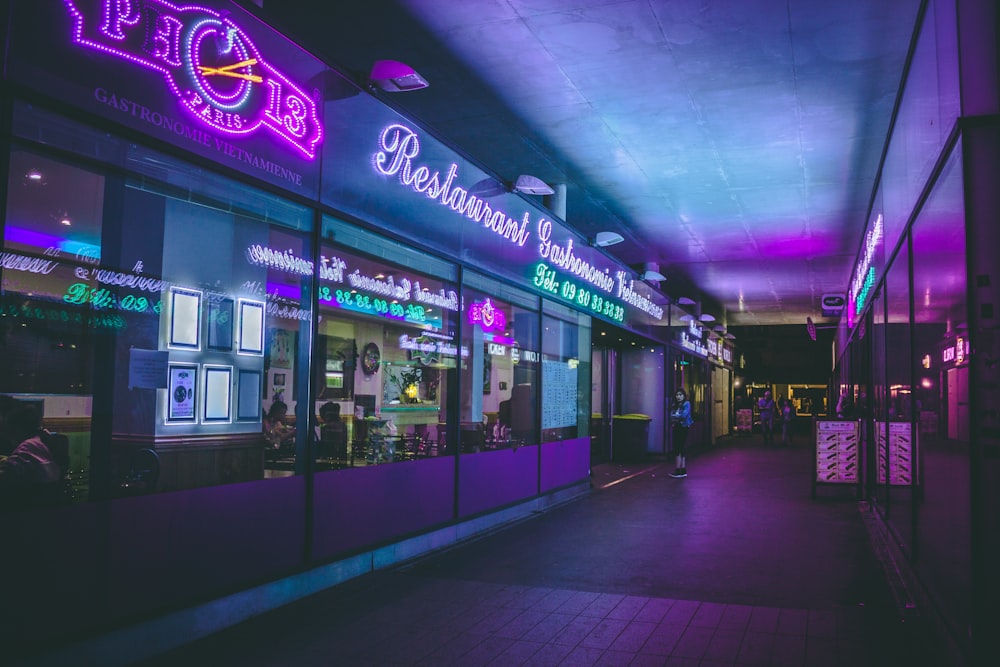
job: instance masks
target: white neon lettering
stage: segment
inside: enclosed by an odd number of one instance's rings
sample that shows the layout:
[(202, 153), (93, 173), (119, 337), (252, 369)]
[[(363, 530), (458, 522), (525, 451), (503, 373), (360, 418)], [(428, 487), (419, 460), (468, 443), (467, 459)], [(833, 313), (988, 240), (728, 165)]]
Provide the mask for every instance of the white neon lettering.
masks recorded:
[(373, 159), (376, 171), (386, 176), (398, 175), (401, 183), (424, 195), (445, 205), (469, 219), (478, 222), (498, 235), (519, 246), (523, 246), (527, 242), (529, 235), (527, 228), (530, 221), (530, 214), (526, 212), (519, 223), (502, 211), (494, 210), (484, 201), (461, 188), (452, 188), (452, 184), (457, 175), (458, 168), (456, 164), (450, 165), (446, 177), (442, 180), (440, 173), (422, 165), (415, 165), (413, 161), (418, 157), (420, 149), (419, 140), (414, 130), (399, 124), (393, 124), (384, 129), (379, 139), (379, 149)]

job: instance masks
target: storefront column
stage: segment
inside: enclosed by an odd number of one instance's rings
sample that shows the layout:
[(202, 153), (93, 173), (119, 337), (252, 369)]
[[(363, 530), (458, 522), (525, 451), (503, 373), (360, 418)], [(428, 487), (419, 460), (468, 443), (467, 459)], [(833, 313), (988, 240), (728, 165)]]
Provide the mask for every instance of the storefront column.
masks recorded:
[(1000, 559), (1000, 381), (1000, 273), (997, 269), (996, 249), (1000, 243), (1000, 222), (997, 217), (1000, 201), (996, 186), (1000, 178), (1000, 100), (997, 5), (991, 0), (958, 0), (958, 37), (963, 125), (963, 146), (969, 279), (970, 328), (973, 350), (970, 360), (971, 499), (972, 521), (972, 627), (970, 631), (974, 665), (992, 664), (1000, 652), (1000, 608), (995, 603), (1000, 597), (1000, 573), (996, 565)]

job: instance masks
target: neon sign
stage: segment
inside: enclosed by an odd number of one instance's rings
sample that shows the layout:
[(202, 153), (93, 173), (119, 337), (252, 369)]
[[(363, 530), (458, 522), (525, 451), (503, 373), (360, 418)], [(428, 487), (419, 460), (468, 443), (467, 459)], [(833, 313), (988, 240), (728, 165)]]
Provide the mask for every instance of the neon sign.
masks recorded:
[(856, 268), (850, 291), (851, 300), (853, 304), (852, 314), (856, 316), (862, 312), (876, 280), (876, 273), (875, 268), (872, 264), (876, 251), (882, 242), (883, 234), (883, 216), (879, 213), (870, 231), (866, 234), (864, 252)]
[(414, 191), (435, 200), (473, 221), (478, 222), (499, 236), (519, 246), (523, 246), (530, 235), (526, 228), (530, 220), (530, 214), (526, 211), (520, 223), (501, 210), (495, 210), (485, 201), (461, 187), (452, 187), (458, 172), (457, 164), (451, 164), (446, 177), (442, 177), (439, 171), (431, 172), (427, 166), (414, 167), (413, 162), (419, 155), (420, 148), (418, 136), (413, 129), (400, 124), (393, 124), (383, 129), (379, 139), (379, 151), (374, 154), (373, 159), (376, 171), (386, 176), (398, 175), (402, 184), (410, 186)]
[(171, 92), (191, 115), (213, 130), (231, 135), (246, 136), (265, 128), (307, 159), (313, 159), (323, 134), (316, 103), (305, 91), (264, 60), (254, 43), (227, 14), (196, 5), (174, 5), (163, 0), (63, 0), (75, 23), (73, 39), (79, 45), (114, 56), (162, 74)]
[[(520, 247), (524, 247), (530, 237), (531, 214), (527, 210), (519, 221), (502, 210), (492, 208), (482, 197), (454, 184), (458, 176), (458, 164), (452, 163), (444, 173), (417, 162), (420, 155), (420, 141), (417, 132), (403, 124), (395, 123), (385, 127), (379, 135), (378, 150), (372, 155), (373, 169), (382, 176), (398, 176), (400, 183), (413, 191), (452, 209), (456, 213), (478, 223), (498, 236)], [(562, 294), (564, 298), (586, 308), (589, 304), (585, 302), (593, 290), (598, 290), (622, 300), (659, 320), (663, 317), (664, 309), (634, 290), (627, 272), (619, 270), (612, 276), (610, 268), (598, 267), (576, 253), (572, 237), (561, 245), (552, 241), (553, 222), (541, 217), (537, 222), (538, 254), (546, 275), (534, 278), (535, 287), (553, 294), (559, 294), (560, 285), (566, 285), (555, 278), (557, 268), (591, 285), (574, 291), (574, 296)], [(624, 313), (620, 316), (610, 315), (617, 321), (623, 321)], [(591, 306), (595, 312), (605, 313)], [(603, 295), (600, 300), (603, 309)]]
[(504, 312), (496, 308), (492, 302), (488, 297), (485, 302), (476, 302), (471, 305), (469, 312), (469, 322), (473, 324), (479, 324), (483, 331), (503, 331), (506, 327), (507, 321)]

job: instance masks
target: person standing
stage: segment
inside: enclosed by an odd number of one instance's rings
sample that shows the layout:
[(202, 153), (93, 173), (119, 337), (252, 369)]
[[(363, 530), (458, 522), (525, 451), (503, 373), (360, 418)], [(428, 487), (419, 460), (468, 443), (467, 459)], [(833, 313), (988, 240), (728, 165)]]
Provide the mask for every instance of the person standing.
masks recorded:
[(792, 442), (791, 435), (796, 413), (794, 406), (791, 399), (782, 398), (780, 405), (781, 433), (781, 443), (785, 446), (791, 446)]
[(758, 401), (758, 407), (760, 416), (762, 433), (765, 445), (773, 444), (774, 436), (774, 423), (776, 407), (770, 390), (766, 390), (763, 395)]
[(679, 388), (675, 394), (675, 399), (671, 409), (670, 418), (673, 426), (672, 430), (673, 434), (672, 442), (676, 465), (671, 477), (682, 478), (687, 476), (686, 467), (686, 442), (690, 428), (693, 423), (691, 412), (691, 405), (684, 390)]

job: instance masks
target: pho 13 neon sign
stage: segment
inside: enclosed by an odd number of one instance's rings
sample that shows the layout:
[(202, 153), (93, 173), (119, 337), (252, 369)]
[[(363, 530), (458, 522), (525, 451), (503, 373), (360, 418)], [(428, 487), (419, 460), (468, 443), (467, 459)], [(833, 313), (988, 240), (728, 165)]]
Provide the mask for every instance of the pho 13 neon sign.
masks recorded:
[(484, 302), (476, 302), (471, 305), (469, 312), (469, 321), (474, 324), (478, 323), (483, 331), (501, 331), (505, 329), (507, 321), (504, 312), (500, 310), (492, 303), (491, 299), (487, 298)]
[(72, 38), (79, 45), (114, 56), (162, 74), (170, 91), (191, 115), (213, 130), (231, 135), (246, 136), (265, 128), (308, 159), (313, 159), (323, 134), (316, 103), (304, 90), (263, 59), (254, 43), (225, 13), (194, 5), (174, 5), (162, 0), (63, 0), (75, 24)]

